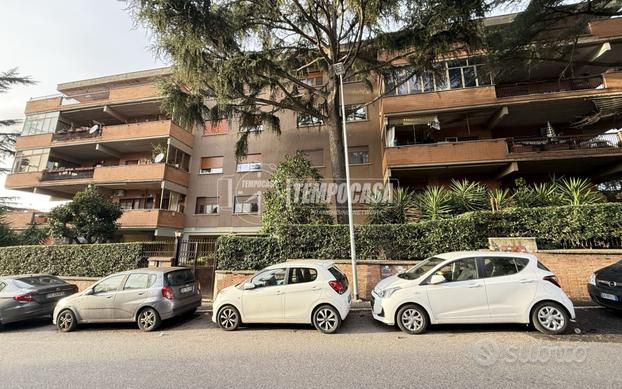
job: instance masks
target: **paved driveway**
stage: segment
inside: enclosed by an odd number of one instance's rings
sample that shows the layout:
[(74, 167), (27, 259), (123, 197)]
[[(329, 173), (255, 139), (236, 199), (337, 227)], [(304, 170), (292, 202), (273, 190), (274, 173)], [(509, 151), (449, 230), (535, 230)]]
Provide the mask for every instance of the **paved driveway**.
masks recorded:
[(323, 335), (307, 326), (277, 326), (257, 325), (230, 333), (217, 329), (205, 314), (166, 323), (159, 333), (141, 333), (132, 325), (105, 325), (81, 327), (77, 332), (62, 335), (46, 322), (9, 325), (0, 333), (0, 382), (3, 387), (89, 387), (126, 388), (235, 387), (254, 388), (335, 387), (339, 388), (446, 387), (622, 387), (622, 374), (619, 369), (622, 346), (622, 315), (599, 309), (578, 309), (580, 334), (554, 337), (545, 336), (521, 326), (435, 326), (425, 335), (409, 336), (371, 320), (368, 310), (353, 311), (339, 334)]

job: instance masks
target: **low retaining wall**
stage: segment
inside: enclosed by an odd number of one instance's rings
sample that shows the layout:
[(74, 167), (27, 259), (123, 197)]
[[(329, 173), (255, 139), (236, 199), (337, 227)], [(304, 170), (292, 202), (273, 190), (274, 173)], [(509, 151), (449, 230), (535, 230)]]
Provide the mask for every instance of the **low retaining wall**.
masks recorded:
[[(589, 300), (589, 295), (587, 291), (587, 281), (592, 272), (622, 259), (622, 250), (546, 250), (535, 254), (548, 268), (558, 276), (561, 286), (571, 299), (578, 301)], [(362, 299), (369, 299), (372, 290), (380, 280), (416, 265), (416, 261), (367, 261), (357, 261), (359, 294)], [(214, 297), (220, 289), (239, 283), (255, 273), (252, 271), (226, 271), (220, 270), (215, 273)], [(351, 262), (347, 260), (334, 260), (339, 268), (352, 280)]]
[(79, 277), (65, 276), (61, 276), (62, 279), (71, 284), (75, 284), (78, 288), (79, 291), (82, 291), (100, 279), (101, 278), (93, 277)]

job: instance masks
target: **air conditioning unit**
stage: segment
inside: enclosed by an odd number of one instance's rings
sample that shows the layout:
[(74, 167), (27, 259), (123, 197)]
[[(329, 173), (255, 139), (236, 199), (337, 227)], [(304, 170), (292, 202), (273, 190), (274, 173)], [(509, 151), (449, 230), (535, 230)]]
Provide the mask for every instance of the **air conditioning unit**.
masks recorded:
[(121, 197), (125, 196), (125, 190), (121, 190), (123, 189), (119, 190), (116, 190), (113, 195), (116, 197)]

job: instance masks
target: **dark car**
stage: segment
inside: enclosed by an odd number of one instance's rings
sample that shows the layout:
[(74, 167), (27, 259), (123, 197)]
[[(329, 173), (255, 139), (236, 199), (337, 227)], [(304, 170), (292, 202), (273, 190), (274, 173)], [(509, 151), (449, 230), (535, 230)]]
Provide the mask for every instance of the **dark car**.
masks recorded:
[(622, 310), (622, 259), (621, 261), (601, 269), (591, 275), (588, 284), (588, 290), (592, 300), (598, 304), (605, 307)]
[(70, 284), (57, 277), (49, 275), (18, 275), (0, 277), (0, 325), (20, 321), (43, 317), (51, 317), (57, 302), (61, 299), (77, 292), (78, 288), (76, 285)]

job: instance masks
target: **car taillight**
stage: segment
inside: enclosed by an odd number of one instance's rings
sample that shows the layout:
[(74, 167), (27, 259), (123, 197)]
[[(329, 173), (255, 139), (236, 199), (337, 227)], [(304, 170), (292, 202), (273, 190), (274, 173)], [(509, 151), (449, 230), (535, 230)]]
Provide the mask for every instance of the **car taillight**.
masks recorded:
[(338, 294), (342, 294), (346, 292), (346, 289), (344, 285), (341, 281), (337, 280), (332, 280), (328, 282), (332, 289), (336, 291)]
[(561, 287), (557, 278), (555, 275), (549, 275), (551, 276), (547, 276), (543, 277), (543, 280), (548, 281), (552, 283), (556, 286), (560, 288), (562, 288)]
[(172, 287), (171, 286), (167, 286), (162, 288), (162, 296), (167, 299), (172, 300), (174, 297), (174, 291)]
[(15, 300), (21, 302), (32, 302), (33, 300), (32, 294), (30, 293), (26, 294), (20, 295), (14, 297)]

